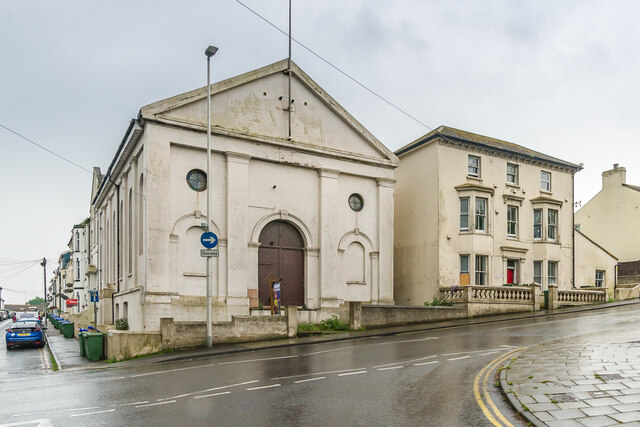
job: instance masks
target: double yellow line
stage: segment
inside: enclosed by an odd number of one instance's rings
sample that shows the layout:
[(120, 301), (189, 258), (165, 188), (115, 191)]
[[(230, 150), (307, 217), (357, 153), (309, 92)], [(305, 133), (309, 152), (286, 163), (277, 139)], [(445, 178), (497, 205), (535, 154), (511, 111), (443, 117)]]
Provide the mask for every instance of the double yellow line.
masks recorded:
[(51, 367), (49, 361), (49, 357), (46, 350), (45, 351), (46, 346), (45, 348), (40, 348), (38, 349), (40, 358), (40, 365), (42, 369), (51, 369)]
[[(475, 397), (477, 402), (487, 419), (494, 425), (498, 427), (514, 427), (498, 409), (493, 402), (489, 394), (488, 383), (491, 375), (495, 369), (514, 354), (525, 348), (521, 347), (502, 355), (495, 359), (483, 368), (478, 374), (475, 379), (473, 388)], [(497, 417), (501, 422), (496, 419)]]

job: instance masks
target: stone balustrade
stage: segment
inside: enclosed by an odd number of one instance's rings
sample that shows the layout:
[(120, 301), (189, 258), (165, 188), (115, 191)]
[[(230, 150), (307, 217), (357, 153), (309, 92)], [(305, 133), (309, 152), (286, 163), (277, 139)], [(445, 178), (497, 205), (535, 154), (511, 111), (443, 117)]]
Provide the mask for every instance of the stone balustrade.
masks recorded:
[(600, 304), (606, 302), (606, 290), (602, 289), (594, 290), (563, 290), (557, 289), (557, 307), (570, 306), (574, 306), (592, 304)]

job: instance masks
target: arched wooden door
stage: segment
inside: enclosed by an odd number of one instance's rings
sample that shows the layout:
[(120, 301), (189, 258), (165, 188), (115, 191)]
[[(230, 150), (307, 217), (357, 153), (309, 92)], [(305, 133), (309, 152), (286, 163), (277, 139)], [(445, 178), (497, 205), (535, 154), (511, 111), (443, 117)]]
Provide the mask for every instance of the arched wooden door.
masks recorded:
[(271, 280), (280, 279), (281, 283), (281, 302), (282, 306), (291, 305), (304, 305), (304, 243), (301, 235), (293, 225), (285, 221), (276, 220), (267, 224), (261, 232), (259, 237), (260, 245), (258, 252), (259, 276), (258, 293), (259, 300), (266, 308), (270, 303), (270, 286)]

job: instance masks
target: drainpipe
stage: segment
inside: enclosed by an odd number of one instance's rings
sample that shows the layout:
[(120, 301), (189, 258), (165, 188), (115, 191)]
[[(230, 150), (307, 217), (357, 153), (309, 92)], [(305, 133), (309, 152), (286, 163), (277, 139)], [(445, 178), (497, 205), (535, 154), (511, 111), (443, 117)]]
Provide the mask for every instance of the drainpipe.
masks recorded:
[[(117, 189), (116, 212), (116, 279), (116, 293), (119, 293), (120, 289), (120, 185), (116, 184), (109, 175), (108, 179)], [(111, 302), (112, 316), (112, 320), (115, 324), (115, 317), (114, 319), (115, 309), (114, 310), (115, 303), (112, 295)]]

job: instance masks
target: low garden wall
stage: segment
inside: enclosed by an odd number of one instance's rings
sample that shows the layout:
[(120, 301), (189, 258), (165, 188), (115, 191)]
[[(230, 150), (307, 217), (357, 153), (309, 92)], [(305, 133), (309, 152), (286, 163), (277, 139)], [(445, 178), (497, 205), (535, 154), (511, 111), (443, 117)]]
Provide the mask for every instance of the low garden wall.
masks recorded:
[(394, 306), (369, 305), (363, 305), (361, 308), (361, 326), (367, 328), (374, 328), (403, 325), (434, 322), (443, 320), (460, 319), (467, 317), (467, 311), (466, 307), (454, 306)]
[(640, 298), (640, 284), (621, 285), (619, 284), (615, 291), (615, 300), (618, 301), (633, 299), (637, 299)]
[(119, 361), (142, 355), (150, 354), (158, 352), (162, 350), (162, 334), (159, 332), (117, 330), (108, 330), (106, 334), (105, 355), (107, 359)]

